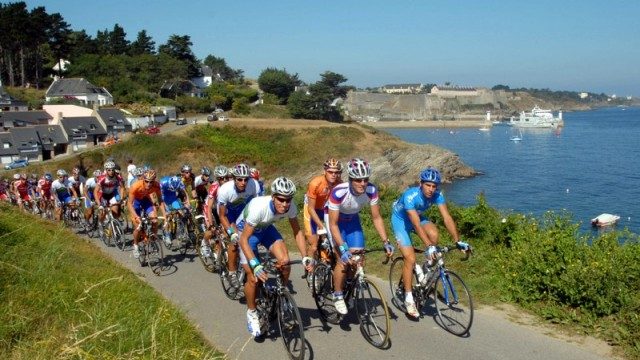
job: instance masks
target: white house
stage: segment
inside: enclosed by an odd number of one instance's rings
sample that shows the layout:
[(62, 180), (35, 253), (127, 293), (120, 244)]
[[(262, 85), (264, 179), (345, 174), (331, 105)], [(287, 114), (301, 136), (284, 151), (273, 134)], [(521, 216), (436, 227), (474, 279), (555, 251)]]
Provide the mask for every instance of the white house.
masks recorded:
[(423, 90), (424, 86), (423, 84), (389, 84), (383, 86), (380, 90), (385, 93), (392, 94), (405, 94), (418, 93)]
[(101, 106), (108, 105), (113, 105), (113, 96), (104, 88), (98, 87), (92, 84), (83, 78), (61, 78), (54, 81), (48, 89), (46, 93), (46, 101), (48, 102), (56, 100), (77, 100), (84, 104), (92, 107), (95, 105)]
[(584, 99), (588, 98), (589, 94), (586, 92), (581, 92), (579, 95), (580, 99)]

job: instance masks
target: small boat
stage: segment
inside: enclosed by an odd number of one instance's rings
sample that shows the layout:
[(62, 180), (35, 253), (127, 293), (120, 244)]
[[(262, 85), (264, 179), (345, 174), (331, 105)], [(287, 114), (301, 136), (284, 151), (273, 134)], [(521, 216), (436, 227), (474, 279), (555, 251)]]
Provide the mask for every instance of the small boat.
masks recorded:
[(510, 139), (510, 141), (517, 142), (522, 141), (523, 135), (522, 137), (522, 133), (523, 132), (519, 131), (519, 135), (512, 136)]
[(481, 127), (477, 130), (484, 132), (487, 132), (491, 130), (489, 127)]
[(597, 227), (601, 227), (612, 226), (616, 224), (619, 220), (621, 216), (605, 213), (603, 213), (592, 219), (591, 218), (591, 222), (592, 226)]

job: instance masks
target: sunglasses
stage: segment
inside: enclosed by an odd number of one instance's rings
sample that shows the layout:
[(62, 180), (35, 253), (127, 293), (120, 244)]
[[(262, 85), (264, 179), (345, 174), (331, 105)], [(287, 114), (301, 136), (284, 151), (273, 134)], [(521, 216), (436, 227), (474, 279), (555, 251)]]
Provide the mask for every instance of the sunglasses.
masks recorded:
[(274, 198), (279, 201), (277, 202), (284, 203), (291, 203), (292, 199), (292, 198), (279, 197), (277, 196)]
[(235, 178), (236, 181), (241, 182), (247, 182), (248, 180), (248, 178)]
[(154, 182), (153, 180), (149, 181), (151, 180), (144, 180), (145, 183), (150, 184)]
[(360, 183), (366, 183), (370, 180), (367, 178), (363, 178), (361, 179), (352, 179), (353, 182)]
[(327, 173), (337, 175), (335, 174), (340, 174), (343, 172), (341, 171), (333, 171), (327, 170)]

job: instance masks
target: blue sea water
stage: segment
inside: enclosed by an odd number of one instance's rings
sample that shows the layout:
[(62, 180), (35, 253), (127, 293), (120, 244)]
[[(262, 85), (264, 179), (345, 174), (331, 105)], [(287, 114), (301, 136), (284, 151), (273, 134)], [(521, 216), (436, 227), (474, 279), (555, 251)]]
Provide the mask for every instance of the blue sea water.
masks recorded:
[(558, 211), (567, 210), (576, 222), (582, 223), (582, 231), (590, 229), (590, 219), (604, 212), (621, 215), (618, 230), (627, 227), (636, 234), (640, 234), (640, 119), (640, 107), (619, 108), (615, 107), (582, 112), (563, 113), (565, 126), (558, 131), (549, 129), (523, 129), (521, 142), (509, 141), (518, 132), (509, 126), (494, 126), (490, 131), (484, 132), (477, 129), (386, 129), (391, 133), (408, 142), (422, 144), (431, 143), (456, 152), (464, 162), (484, 174), (471, 179), (457, 180), (452, 184), (444, 186), (446, 198), (454, 203), (465, 206), (475, 204), (477, 194), (483, 191), (489, 204), (495, 208), (539, 216), (549, 210)]

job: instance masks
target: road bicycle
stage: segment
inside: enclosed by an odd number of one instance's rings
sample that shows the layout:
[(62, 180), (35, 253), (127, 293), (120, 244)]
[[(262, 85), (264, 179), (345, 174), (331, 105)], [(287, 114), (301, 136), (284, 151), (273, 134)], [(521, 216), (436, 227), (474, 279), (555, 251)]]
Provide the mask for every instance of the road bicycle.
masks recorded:
[(63, 222), (67, 227), (72, 228), (76, 228), (80, 227), (82, 218), (79, 207), (79, 203), (83, 198), (78, 199), (74, 198), (67, 204), (62, 204), (62, 216)]
[(101, 237), (106, 246), (110, 246), (114, 245), (121, 250), (124, 251), (126, 247), (126, 242), (123, 227), (121, 221), (115, 218), (112, 211), (110, 207), (114, 205), (110, 205), (107, 207), (102, 209), (101, 211), (105, 211), (105, 221), (100, 225), (101, 229)]
[(168, 215), (168, 223), (166, 227), (163, 227), (164, 236), (169, 235), (172, 240), (171, 243), (163, 241), (168, 250), (173, 250), (173, 240), (177, 240), (180, 246), (176, 249), (184, 256), (190, 250), (196, 250), (196, 245), (197, 231), (195, 221), (191, 213), (192, 212), (185, 208), (178, 210), (172, 210)]
[[(377, 285), (365, 276), (364, 269), (364, 255), (369, 252), (376, 251), (382, 251), (382, 249), (363, 249), (352, 252), (352, 257), (349, 264), (345, 266), (346, 275), (344, 290), (344, 299), (349, 308), (355, 308), (362, 335), (373, 346), (381, 349), (386, 348), (390, 343), (390, 315), (385, 299)], [(333, 272), (331, 264), (320, 261), (316, 265), (312, 274), (313, 296), (322, 320), (332, 324), (339, 324), (343, 316), (336, 311), (333, 302)]]
[(163, 249), (159, 242), (157, 235), (150, 232), (152, 228), (152, 221), (143, 210), (140, 216), (140, 224), (137, 229), (139, 230), (140, 241), (138, 243), (140, 255), (138, 259), (141, 266), (149, 266), (154, 274), (159, 275), (164, 265), (164, 254)]
[[(229, 271), (229, 264), (228, 247), (237, 245), (229, 240), (224, 234), (220, 239), (220, 254), (218, 258), (219, 264), (219, 275), (223, 289), (227, 297), (233, 300), (238, 300), (244, 295), (243, 286), (246, 276), (244, 268), (239, 263), (240, 256), (237, 256), (236, 267), (237, 270), (233, 271)], [(236, 282), (232, 281), (234, 275), (236, 279)]]
[[(471, 294), (461, 277), (445, 267), (444, 255), (457, 247), (437, 247), (436, 260), (433, 265), (429, 266), (426, 257), (422, 265), (424, 277), (421, 283), (414, 267), (412, 279), (412, 290), (415, 303), (421, 317), (428, 313), (426, 307), (430, 300), (434, 307), (441, 326), (450, 333), (460, 336), (466, 335), (471, 327), (473, 320), (473, 304)], [(402, 275), (404, 264), (404, 257), (398, 257), (392, 261), (389, 274), (389, 281), (391, 292), (393, 297), (392, 302), (399, 310), (406, 312), (404, 301), (405, 292)], [(420, 249), (414, 248), (415, 253), (422, 253)], [(467, 259), (472, 250), (468, 250), (466, 257)]]
[[(269, 275), (269, 279), (261, 284), (257, 289), (256, 300), (256, 307), (260, 324), (260, 328), (262, 336), (266, 336), (272, 333), (271, 328), (271, 324), (277, 319), (278, 328), (285, 347), (291, 359), (304, 359), (306, 348), (306, 344), (304, 334), (304, 329), (299, 310), (292, 295), (287, 287), (281, 271), (276, 265), (276, 260), (273, 258), (263, 264), (264, 269)], [(285, 266), (289, 266), (295, 264), (301, 264), (302, 260), (294, 260), (288, 262)]]
[[(221, 244), (225, 239), (226, 237), (220, 224), (209, 230), (213, 232), (213, 236), (210, 240), (210, 249), (207, 255), (203, 250), (202, 245), (203, 239), (203, 235), (197, 236), (196, 243), (196, 251), (205, 270), (209, 272), (219, 272), (222, 265), (221, 256)], [(199, 217), (205, 218), (203, 215), (196, 216), (196, 221), (200, 230), (201, 234), (204, 234), (205, 225), (204, 224)]]

